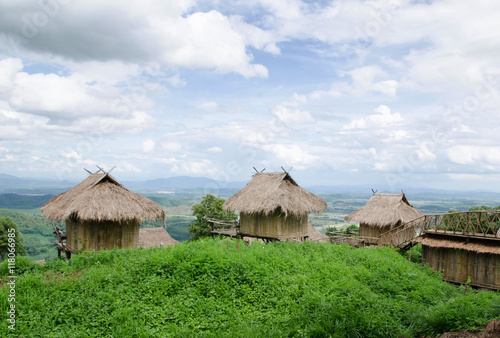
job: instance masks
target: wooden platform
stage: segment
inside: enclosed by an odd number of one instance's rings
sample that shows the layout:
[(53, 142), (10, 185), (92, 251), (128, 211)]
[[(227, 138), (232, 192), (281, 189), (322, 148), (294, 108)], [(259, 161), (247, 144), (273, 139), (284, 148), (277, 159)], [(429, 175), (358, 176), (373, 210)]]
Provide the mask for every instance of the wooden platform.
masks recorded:
[(236, 229), (215, 229), (210, 232), (211, 237), (212, 236), (219, 236), (217, 235), (234, 238), (238, 238), (237, 231)]

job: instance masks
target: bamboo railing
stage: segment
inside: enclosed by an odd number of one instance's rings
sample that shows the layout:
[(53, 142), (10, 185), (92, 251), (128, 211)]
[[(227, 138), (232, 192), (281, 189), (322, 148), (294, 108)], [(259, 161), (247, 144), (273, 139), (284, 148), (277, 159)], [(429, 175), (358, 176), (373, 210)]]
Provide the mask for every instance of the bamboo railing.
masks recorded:
[(378, 237), (368, 237), (350, 234), (343, 234), (341, 235), (337, 235), (331, 236), (330, 234), (329, 239), (330, 243), (335, 243), (337, 244), (342, 243), (346, 243), (350, 245), (358, 247), (374, 245), (378, 242)]
[(470, 237), (477, 237), (500, 238), (500, 210), (479, 210), (477, 211), (455, 212), (444, 214), (425, 215), (399, 226), (381, 235), (377, 245), (391, 245), (395, 247), (404, 247), (410, 244), (425, 232), (432, 232), (465, 236)]
[(239, 227), (239, 223), (237, 217), (224, 217), (209, 215), (205, 215), (204, 217), (205, 219), (209, 225), (212, 231), (216, 229), (238, 229)]

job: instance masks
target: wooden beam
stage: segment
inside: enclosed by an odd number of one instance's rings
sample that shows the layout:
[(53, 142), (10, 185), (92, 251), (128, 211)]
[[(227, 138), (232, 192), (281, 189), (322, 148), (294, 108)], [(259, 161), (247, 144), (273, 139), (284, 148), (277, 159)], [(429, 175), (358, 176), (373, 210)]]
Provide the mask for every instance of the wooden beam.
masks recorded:
[(95, 173), (99, 173), (97, 172), (101, 171), (106, 174), (107, 174), (105, 170), (97, 165), (95, 166), (100, 169)]

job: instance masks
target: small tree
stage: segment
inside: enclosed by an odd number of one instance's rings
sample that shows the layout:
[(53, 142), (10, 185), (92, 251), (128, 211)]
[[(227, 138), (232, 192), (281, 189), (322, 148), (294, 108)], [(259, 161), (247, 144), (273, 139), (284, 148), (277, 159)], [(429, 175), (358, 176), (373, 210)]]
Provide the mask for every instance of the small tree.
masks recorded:
[[(17, 228), (17, 225), (8, 217), (4, 218), (0, 218), (0, 256), (2, 261), (8, 257), (9, 252), (14, 252), (16, 256), (26, 255), (26, 251), (23, 245), (23, 240)], [(14, 246), (11, 245), (14, 243)]]
[(230, 211), (223, 211), (222, 206), (225, 201), (223, 198), (217, 197), (211, 194), (206, 194), (203, 198), (201, 203), (192, 206), (193, 216), (196, 216), (196, 220), (189, 225), (190, 227), (189, 231), (191, 235), (191, 239), (194, 240), (204, 237), (208, 236), (210, 232), (210, 228), (205, 218), (205, 215), (208, 215), (224, 219), (236, 218), (237, 216), (234, 212)]

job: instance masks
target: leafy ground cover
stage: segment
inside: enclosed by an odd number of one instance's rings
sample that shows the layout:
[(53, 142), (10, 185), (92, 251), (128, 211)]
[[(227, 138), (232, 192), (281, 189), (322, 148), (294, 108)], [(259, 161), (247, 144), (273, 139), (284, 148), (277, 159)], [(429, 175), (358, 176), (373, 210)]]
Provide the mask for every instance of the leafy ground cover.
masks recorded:
[[(436, 272), (411, 262), (390, 248), (370, 249), (356, 249), (347, 245), (282, 243), (267, 244), (255, 243), (250, 246), (231, 240), (206, 239), (167, 248), (113, 250), (74, 256), (70, 261), (54, 260), (40, 266), (22, 257), (16, 262), (19, 276), (16, 282), (16, 336), (89, 337), (93, 336), (134, 337), (168, 336), (187, 337), (205, 336), (228, 337), (397, 337), (430, 336), (449, 331), (475, 328), (500, 316), (500, 294), (493, 292), (477, 292), (445, 284)], [(0, 337), (9, 334), (6, 318), (8, 288), (4, 285), (0, 290)], [(5, 262), (0, 265), (0, 275), (6, 277), (7, 267)]]

